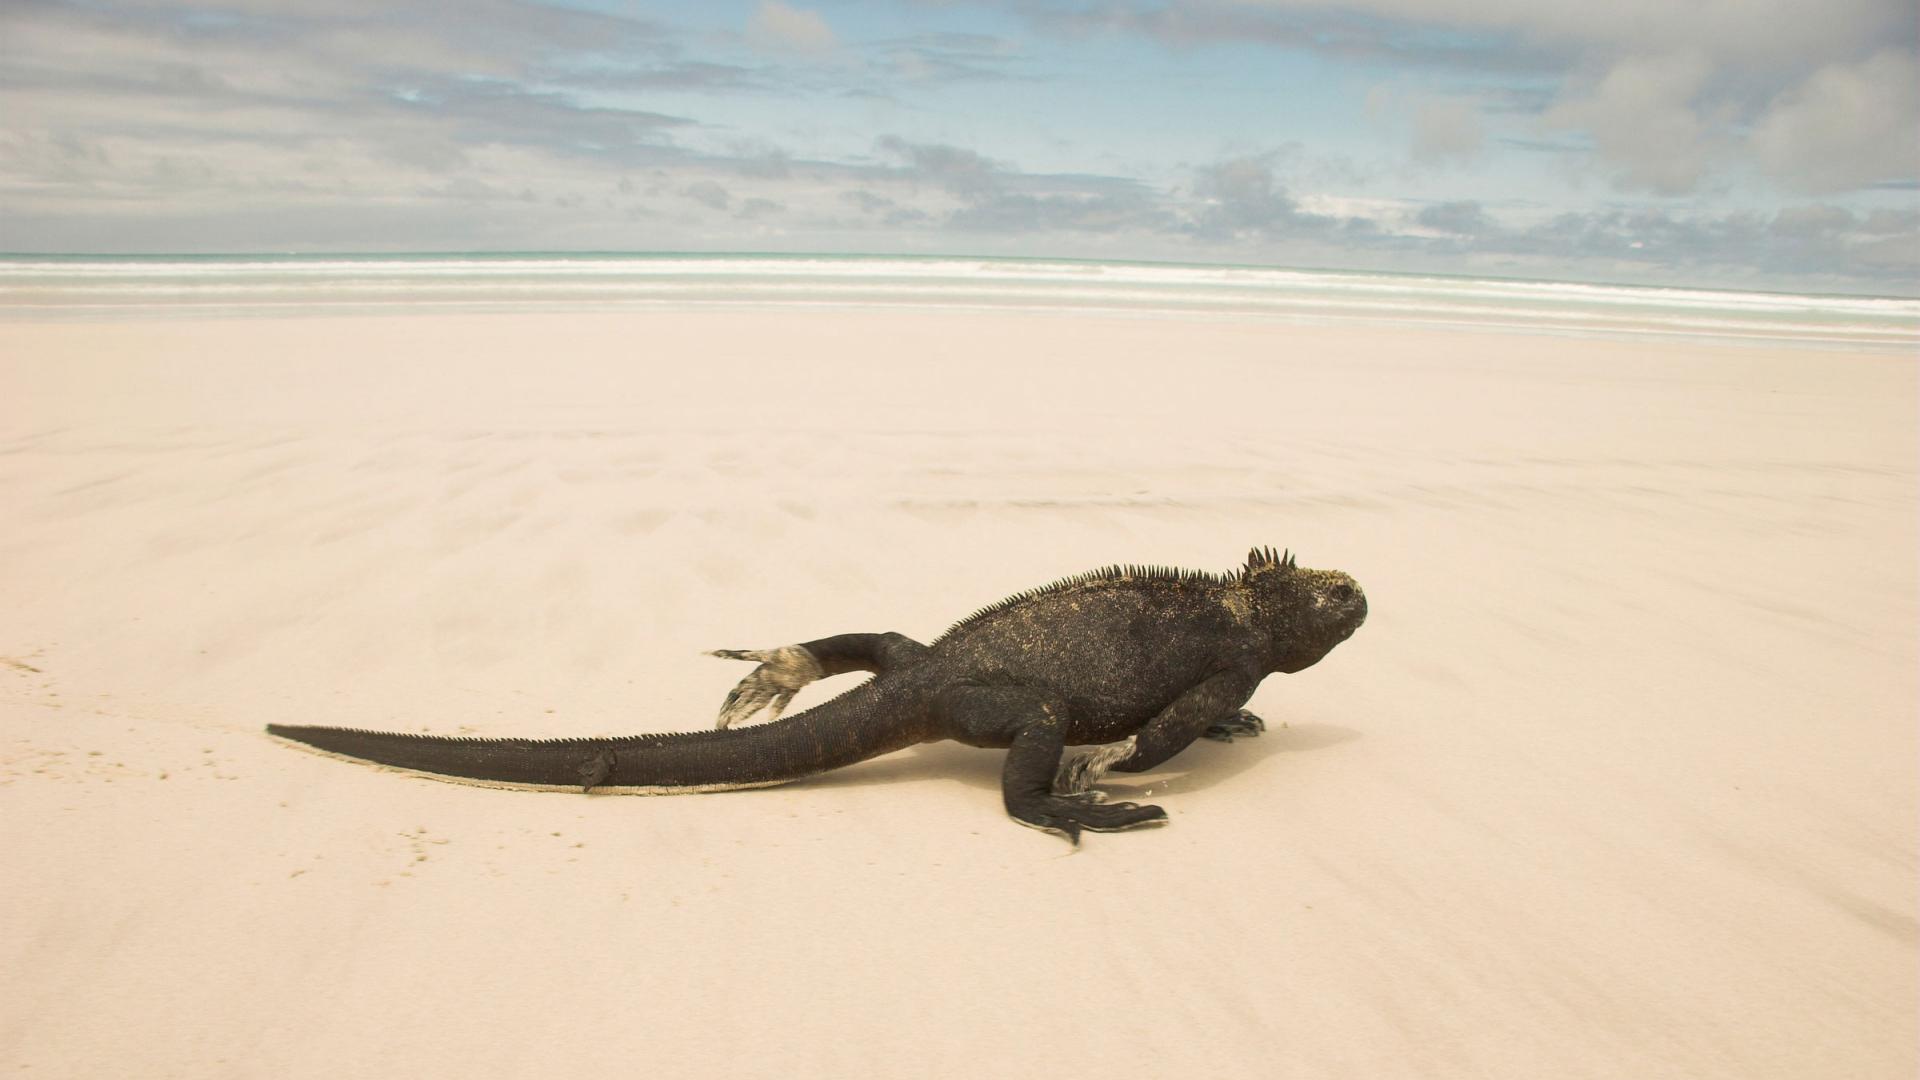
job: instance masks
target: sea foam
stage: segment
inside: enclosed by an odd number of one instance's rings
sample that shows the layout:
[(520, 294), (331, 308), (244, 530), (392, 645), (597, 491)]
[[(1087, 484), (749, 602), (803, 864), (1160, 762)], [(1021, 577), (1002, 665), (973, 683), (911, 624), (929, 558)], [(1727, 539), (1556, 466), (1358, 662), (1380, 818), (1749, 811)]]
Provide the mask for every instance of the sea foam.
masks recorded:
[(1920, 342), (1920, 300), (1250, 267), (995, 258), (761, 255), (533, 255), (210, 256), (0, 256), (0, 315), (65, 318), (149, 317), (388, 311), (404, 306), (466, 310), (602, 310), (728, 306), (863, 306), (1050, 311), (1448, 327), (1606, 335), (1645, 335), (1910, 349)]

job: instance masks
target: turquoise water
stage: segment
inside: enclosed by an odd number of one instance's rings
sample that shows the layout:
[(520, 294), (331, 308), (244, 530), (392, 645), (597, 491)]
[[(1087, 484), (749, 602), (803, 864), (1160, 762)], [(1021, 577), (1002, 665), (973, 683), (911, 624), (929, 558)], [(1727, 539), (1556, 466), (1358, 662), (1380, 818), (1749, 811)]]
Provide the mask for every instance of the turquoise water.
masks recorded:
[(1920, 300), (1249, 267), (969, 257), (621, 254), (425, 254), (306, 256), (0, 256), (0, 317), (91, 319), (387, 312), (404, 309), (493, 310), (638, 310), (670, 308), (832, 306), (1051, 311), (1522, 330), (1605, 336), (1635, 335), (1907, 349), (1920, 345)]

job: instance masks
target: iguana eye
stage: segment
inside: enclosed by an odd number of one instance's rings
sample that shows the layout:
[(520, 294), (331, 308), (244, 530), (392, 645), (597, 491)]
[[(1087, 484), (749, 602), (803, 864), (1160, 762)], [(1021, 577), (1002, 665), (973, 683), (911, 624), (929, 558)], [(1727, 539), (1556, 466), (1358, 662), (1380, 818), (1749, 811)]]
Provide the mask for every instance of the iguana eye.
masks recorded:
[(1351, 598), (1353, 594), (1353, 588), (1346, 584), (1338, 584), (1329, 589), (1329, 596), (1334, 600), (1343, 602)]

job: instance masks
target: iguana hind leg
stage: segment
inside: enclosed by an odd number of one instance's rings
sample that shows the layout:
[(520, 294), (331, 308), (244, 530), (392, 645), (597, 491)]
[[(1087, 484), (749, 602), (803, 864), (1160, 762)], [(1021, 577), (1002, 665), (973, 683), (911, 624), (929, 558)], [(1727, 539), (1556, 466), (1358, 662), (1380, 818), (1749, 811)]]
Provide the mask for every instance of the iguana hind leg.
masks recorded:
[(769, 710), (771, 718), (777, 718), (799, 690), (824, 675), (821, 665), (803, 646), (794, 645), (766, 650), (713, 650), (709, 655), (730, 659), (758, 661), (760, 665), (732, 689), (723, 703), (716, 722), (716, 728), (726, 729), (736, 722), (749, 718), (764, 708)]
[(968, 685), (951, 689), (942, 694), (935, 706), (951, 737), (971, 745), (1009, 749), (1002, 779), (1004, 805), (1009, 815), (1021, 824), (1060, 835), (1077, 845), (1081, 831), (1114, 831), (1159, 824), (1167, 819), (1162, 807), (1123, 802), (1106, 804), (1054, 793), (1054, 783), (1064, 748), (1065, 702), (1053, 696), (1023, 687)]
[(1070, 747), (1066, 748), (1057, 767), (1052, 789), (1055, 795), (1105, 798), (1092, 787), (1118, 762), (1130, 757), (1134, 752), (1136, 741), (1132, 736), (1118, 742)]
[(611, 749), (603, 746), (599, 748), (589, 757), (576, 767), (576, 771), (580, 778), (583, 794), (602, 784), (611, 777), (616, 761), (615, 755)]
[(901, 634), (891, 632), (847, 634), (766, 650), (714, 650), (708, 654), (727, 659), (756, 661), (761, 664), (730, 692), (720, 711), (715, 727), (722, 729), (749, 718), (764, 708), (769, 709), (769, 719), (776, 719), (802, 687), (822, 677), (860, 670), (879, 672), (917, 659), (928, 647)]

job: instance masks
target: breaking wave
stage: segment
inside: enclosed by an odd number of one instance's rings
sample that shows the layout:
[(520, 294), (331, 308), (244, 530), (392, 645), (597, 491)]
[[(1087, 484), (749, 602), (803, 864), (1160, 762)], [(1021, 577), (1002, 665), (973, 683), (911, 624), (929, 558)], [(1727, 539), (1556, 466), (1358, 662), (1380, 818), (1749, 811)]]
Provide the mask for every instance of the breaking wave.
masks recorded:
[(387, 311), (402, 306), (487, 310), (641, 309), (716, 306), (863, 306), (1053, 311), (1481, 328), (1606, 335), (1639, 335), (1909, 348), (1920, 343), (1920, 301), (1896, 298), (1811, 295), (1275, 268), (999, 258), (842, 256), (532, 255), (209, 256), (0, 256), (0, 313), (38, 317), (92, 318)]

